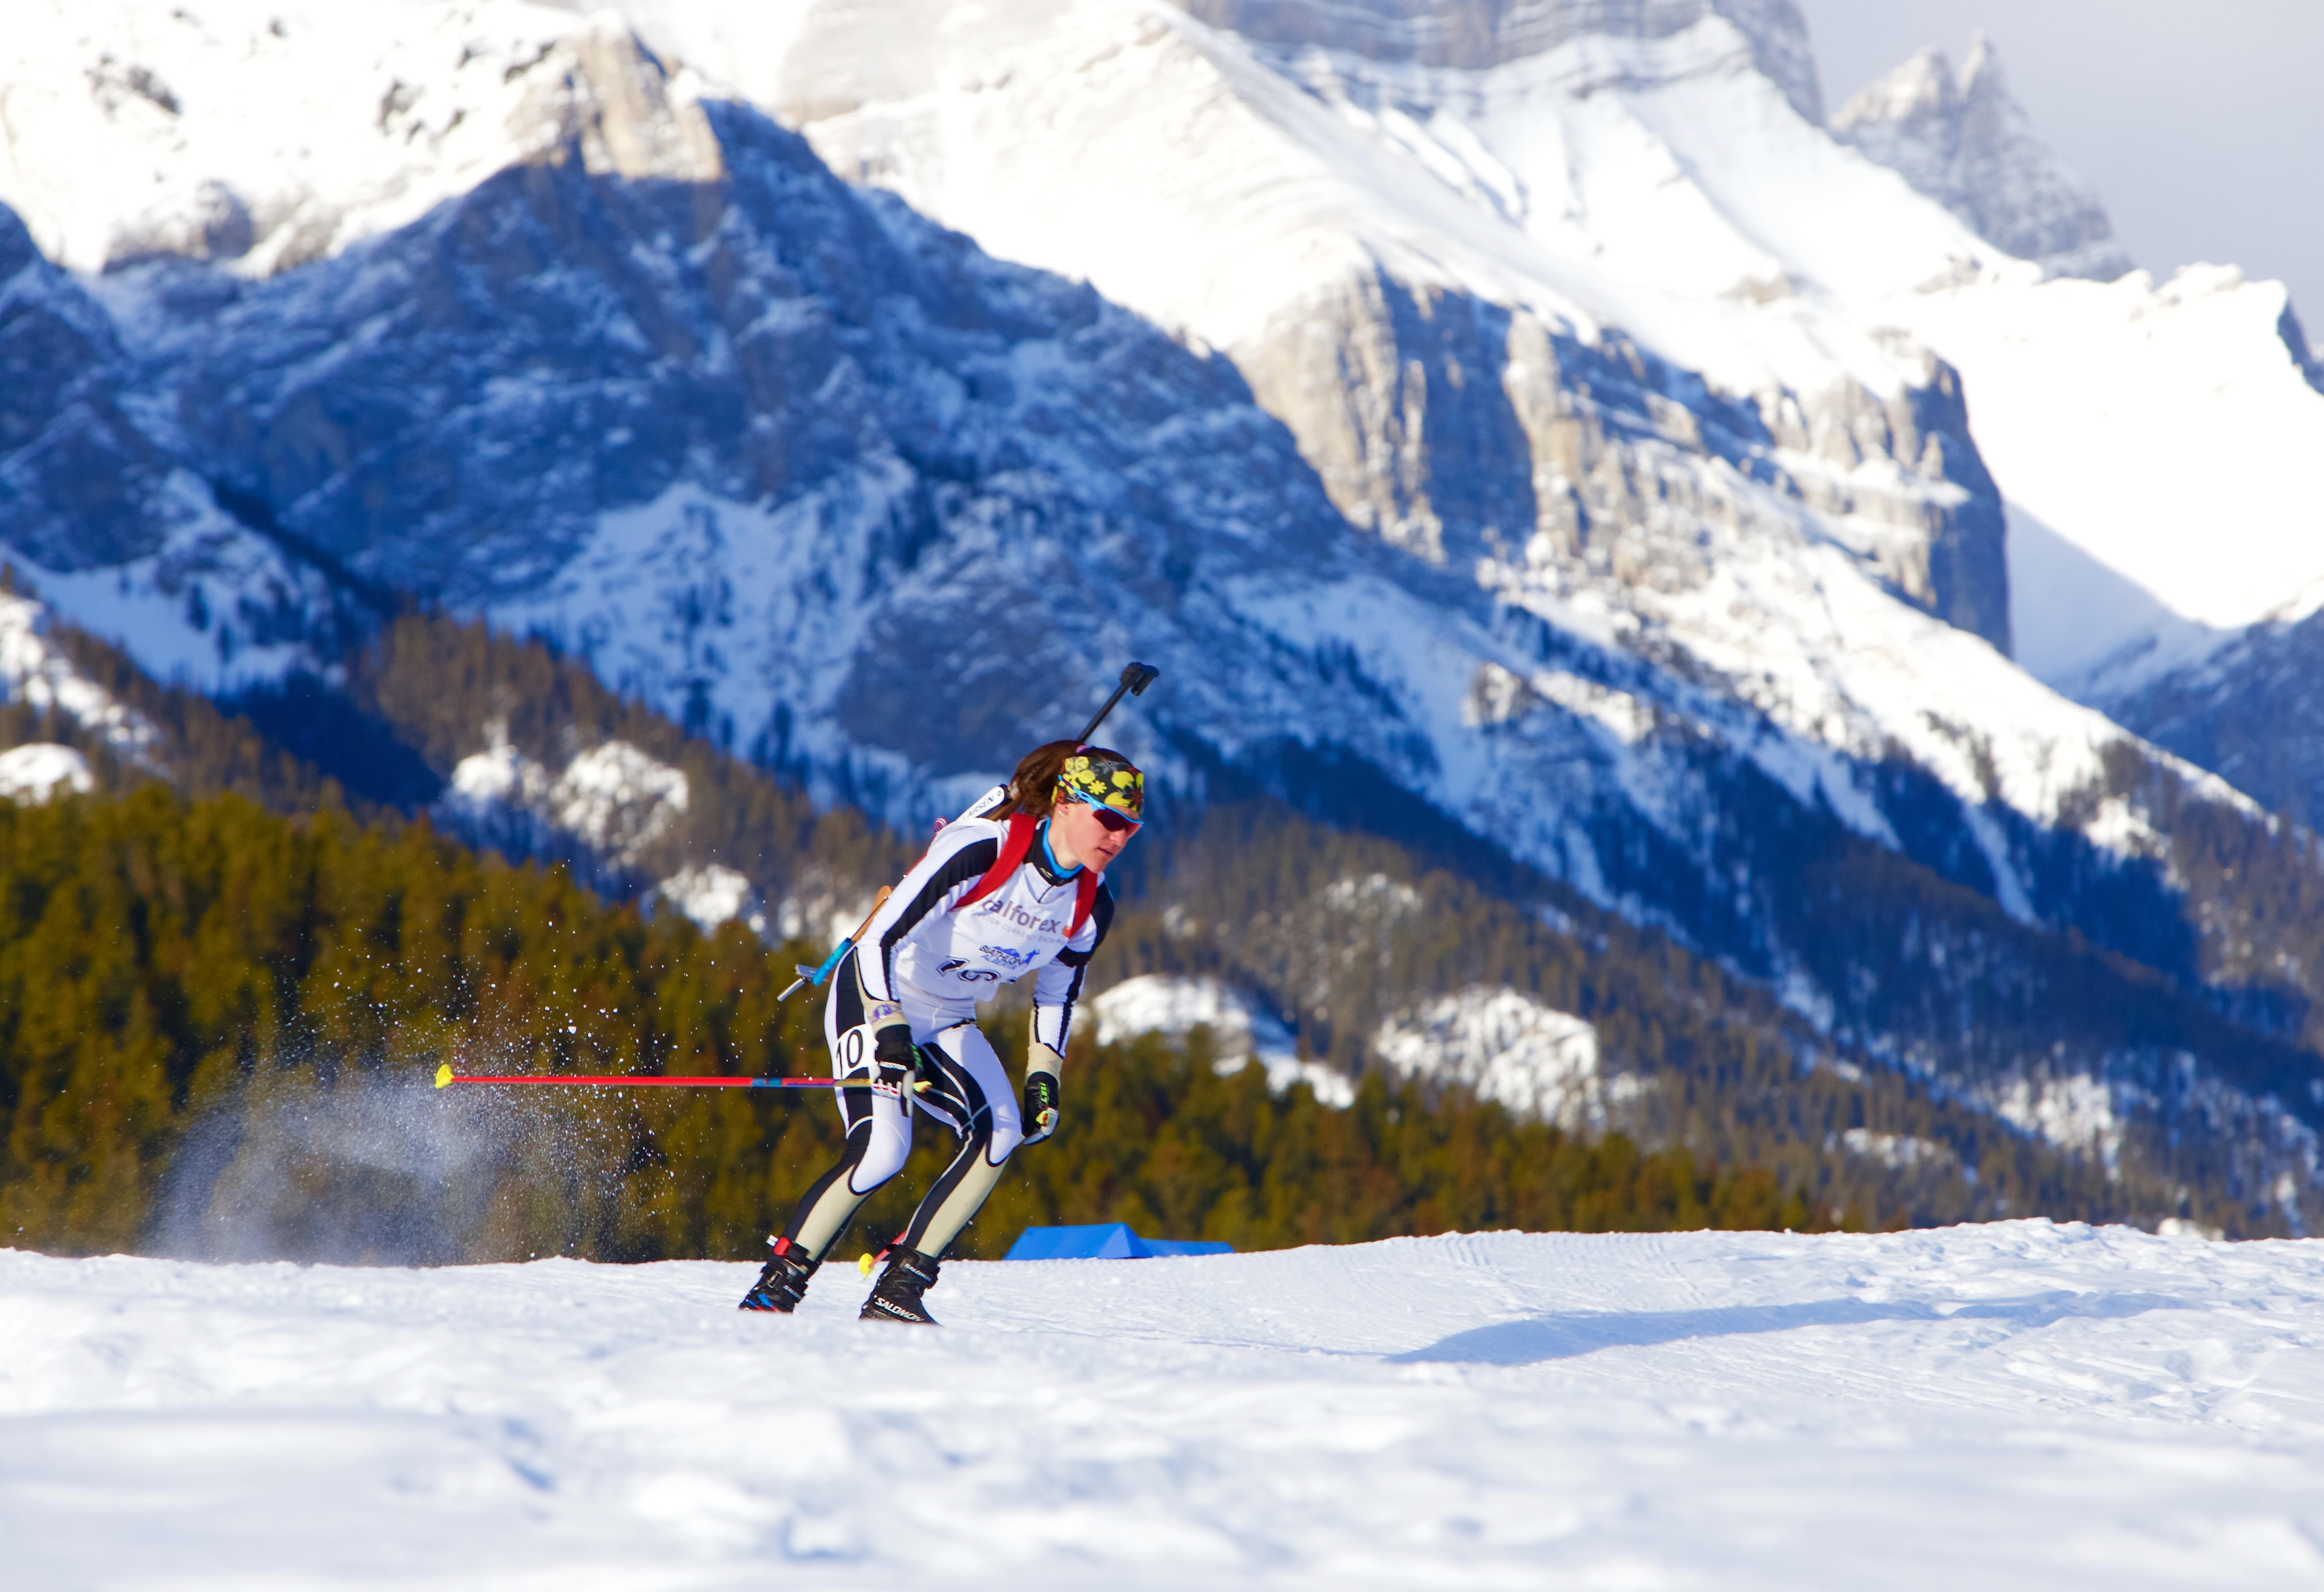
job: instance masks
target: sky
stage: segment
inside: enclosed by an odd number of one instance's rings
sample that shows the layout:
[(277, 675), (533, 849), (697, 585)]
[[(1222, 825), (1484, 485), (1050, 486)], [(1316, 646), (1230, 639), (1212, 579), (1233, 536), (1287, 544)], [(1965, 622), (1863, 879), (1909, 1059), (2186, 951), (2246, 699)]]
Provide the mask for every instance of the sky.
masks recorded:
[(1794, 0), (1808, 21), (1829, 110), (1925, 45), (1941, 47), (1959, 69), (1979, 29), (1997, 46), (2013, 91), (2045, 142), (2098, 188), (2119, 236), (2138, 264), (2163, 279), (2180, 265), (2200, 261), (2240, 265), (2248, 276), (2287, 281), (2312, 345), (2324, 345), (2324, 0)]

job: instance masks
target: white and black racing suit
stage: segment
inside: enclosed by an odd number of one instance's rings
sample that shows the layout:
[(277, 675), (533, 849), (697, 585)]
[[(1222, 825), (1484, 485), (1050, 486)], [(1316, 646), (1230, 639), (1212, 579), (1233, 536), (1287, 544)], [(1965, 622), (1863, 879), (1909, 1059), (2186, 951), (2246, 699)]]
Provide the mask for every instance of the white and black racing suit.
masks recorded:
[(1035, 977), (1033, 1043), (1063, 1056), (1087, 963), (1107, 932), (1114, 903), (1101, 882), (1077, 933), (1073, 925), (1081, 893), (1081, 870), (1061, 870), (1050, 853), (1046, 819), (1023, 863), (988, 894), (961, 907), (1000, 859), (1009, 827), (1002, 822), (966, 816), (945, 826), (876, 916), (834, 974), (825, 1020), (835, 1077), (874, 1076), (862, 1026), (872, 1006), (894, 1001), (934, 1072), (927, 1089), (904, 1102), (893, 1093), (865, 1089), (837, 1091), (846, 1131), (846, 1152), (804, 1195), (784, 1235), (807, 1261), (820, 1262), (867, 1197), (902, 1168), (911, 1146), (911, 1104), (951, 1127), (962, 1138), (959, 1153), (919, 1204), (897, 1244), (939, 1257), (983, 1202), (1022, 1136), (1018, 1097), (1001, 1063), (974, 1022), (977, 1006), (1004, 982)]

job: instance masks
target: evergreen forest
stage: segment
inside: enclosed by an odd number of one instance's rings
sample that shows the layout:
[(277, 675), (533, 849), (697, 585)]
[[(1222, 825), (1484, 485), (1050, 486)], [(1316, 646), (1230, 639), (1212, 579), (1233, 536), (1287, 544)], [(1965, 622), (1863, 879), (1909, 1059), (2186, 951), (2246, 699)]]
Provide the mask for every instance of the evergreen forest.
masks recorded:
[[(151, 680), (109, 646), (60, 624), (51, 632), (78, 670), (154, 732), (132, 751), (54, 709), (0, 705), (0, 741), (60, 741), (88, 756), (97, 789), (37, 806), (1, 804), (0, 1241), (69, 1254), (127, 1248), (218, 1258), (452, 1262), (567, 1254), (609, 1259), (752, 1255), (839, 1144), (829, 1102), (795, 1091), (429, 1089), (439, 1062), (475, 1072), (819, 1073), (825, 1067), (815, 998), (775, 1003), (792, 965), (826, 950), (813, 932), (909, 865), (908, 842), (607, 689), (582, 660), (477, 626), (411, 611), (386, 620), (327, 684), (307, 676), (218, 702)], [(1358, 1080), (1354, 1107), (1337, 1110), (1250, 1066), (1220, 1075), (1208, 1031), (1096, 1046), (1086, 1017), (1074, 1038), (1061, 1135), (1027, 1151), (958, 1250), (988, 1256), (1029, 1223), (1127, 1220), (1152, 1237), (1223, 1239), (1243, 1249), (1458, 1229), (1894, 1227), (2030, 1214), (2104, 1220), (2184, 1217), (2236, 1235), (2282, 1231), (2279, 1211), (2175, 1142), (2107, 1167), (2022, 1132), (1785, 1008), (1766, 987), (1406, 814), (1322, 813), (1293, 788), (1219, 784), (1207, 808), (1171, 812), (1116, 870), (1120, 907), (1094, 987), (1143, 972), (1218, 978), (1273, 1002), (1311, 1056)], [(1953, 935), (1980, 1044), (2039, 1050), (2061, 1031), (2106, 1030), (2200, 1046), (2259, 1082), (2310, 1067), (2305, 1052), (2229, 1031), (2218, 1014), (2123, 959), (2022, 931), (1979, 897), (1866, 847), (1808, 835), (1858, 912), (1826, 926), (1871, 966), (1922, 936)], [(1592, 1024), (1606, 1068), (1637, 1081), (1618, 1118), (1587, 1132), (1515, 1118), (1501, 1106), (1384, 1070), (1367, 1048), (1381, 1020), (1448, 989), (1509, 988)], [(692, 796), (679, 823), (624, 861), (572, 844), (484, 844), (438, 822), (448, 771), (493, 735), (551, 768), (616, 738), (683, 772)], [(715, 860), (797, 908), (792, 938), (770, 946), (732, 921), (710, 934), (653, 904), (649, 880)], [(929, 1127), (907, 1173), (869, 1206), (857, 1241), (890, 1232), (951, 1146)], [(988, 1027), (1005, 1057), (1022, 1052), (1024, 1013), (1005, 990)]]
[[(439, 1061), (466, 1071), (778, 1074), (816, 1069), (822, 1057), (816, 1008), (774, 1001), (796, 944), (770, 951), (733, 924), (711, 937), (675, 916), (650, 924), (579, 888), (564, 871), (478, 857), (418, 824), (364, 826), (332, 807), (297, 822), (231, 794), (189, 801), (152, 783), (124, 795), (0, 808), (0, 1056), (7, 1135), (0, 1174), (0, 1228), (15, 1244), (65, 1254), (152, 1248), (232, 1257), (441, 1262), (501, 1260), (555, 1253), (612, 1260), (750, 1256), (839, 1144), (828, 1102), (770, 1090), (507, 1091), (429, 1084)], [(1256, 1065), (1221, 1076), (1200, 1029), (1188, 1044), (1074, 1044), (1066, 1131), (1028, 1153), (958, 1251), (989, 1257), (1029, 1223), (1126, 1220), (1150, 1233), (1221, 1238), (1245, 1249), (1503, 1227), (1594, 1230), (1855, 1225), (1868, 1213), (1831, 1209), (1762, 1168), (1720, 1166), (1676, 1147), (1646, 1155), (1620, 1134), (1587, 1141), (1456, 1093), (1432, 1100), (1370, 1075), (1350, 1110), (1322, 1108), (1305, 1085), (1274, 1093)], [(866, 1242), (895, 1225), (949, 1147), (935, 1134), (859, 1224)], [(1021, 1050), (1022, 1014), (998, 1019), (997, 1042)]]

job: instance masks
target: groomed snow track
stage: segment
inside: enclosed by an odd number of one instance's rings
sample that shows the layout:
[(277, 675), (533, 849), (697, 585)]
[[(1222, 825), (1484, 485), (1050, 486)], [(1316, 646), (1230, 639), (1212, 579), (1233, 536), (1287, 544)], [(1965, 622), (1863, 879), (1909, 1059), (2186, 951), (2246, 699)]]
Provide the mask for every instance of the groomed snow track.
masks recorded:
[(842, 1261), (791, 1321), (736, 1312), (752, 1266), (704, 1261), (618, 1268), (565, 1260), (429, 1271), (57, 1258), (0, 1250), (0, 1552), (11, 1588), (695, 1588), (1677, 1587), (2295, 1587), (2324, 1580), (2324, 1242), (2227, 1244), (2038, 1221), (1892, 1235), (1465, 1236), (1195, 1260), (952, 1265), (931, 1298), (942, 1331), (857, 1325), (858, 1279)]

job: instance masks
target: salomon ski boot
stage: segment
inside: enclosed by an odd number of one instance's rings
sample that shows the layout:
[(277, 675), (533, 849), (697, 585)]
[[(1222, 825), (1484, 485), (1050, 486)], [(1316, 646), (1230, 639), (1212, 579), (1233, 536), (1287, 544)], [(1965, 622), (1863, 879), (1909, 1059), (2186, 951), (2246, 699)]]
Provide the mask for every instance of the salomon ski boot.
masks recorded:
[(773, 1251), (760, 1276), (738, 1306), (742, 1310), (792, 1313), (803, 1299), (809, 1281), (820, 1263), (801, 1258), (803, 1252), (788, 1238), (778, 1237), (770, 1239)]
[(921, 1302), (924, 1292), (936, 1284), (939, 1268), (938, 1258), (898, 1245), (886, 1251), (887, 1265), (861, 1311), (860, 1319), (910, 1324), (937, 1324)]

